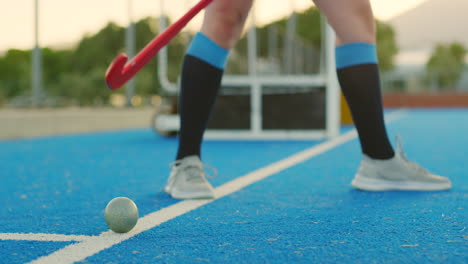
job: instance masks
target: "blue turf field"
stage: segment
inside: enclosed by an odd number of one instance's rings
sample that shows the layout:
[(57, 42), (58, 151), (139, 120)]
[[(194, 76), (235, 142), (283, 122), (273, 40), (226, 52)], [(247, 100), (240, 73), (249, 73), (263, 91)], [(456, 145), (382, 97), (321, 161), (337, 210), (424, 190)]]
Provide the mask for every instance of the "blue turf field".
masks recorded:
[[(182, 205), (162, 192), (176, 148), (176, 140), (159, 137), (149, 130), (137, 130), (52, 137), (0, 142), (0, 263), (26, 263), (51, 254), (80, 256), (86, 250), (79, 247), (94, 247), (86, 239), (107, 237), (116, 243), (107, 248), (86, 256), (82, 263), (468, 263), (468, 179), (467, 175), (468, 109), (407, 111), (388, 126), (390, 137), (401, 134), (408, 157), (436, 173), (449, 176), (454, 186), (452, 190), (444, 192), (386, 192), (372, 193), (353, 190), (349, 184), (360, 161), (359, 146), (356, 138), (216, 200), (180, 215), (136, 235), (100, 234), (107, 231), (102, 213), (108, 201), (117, 196), (125, 196), (134, 200), (139, 208), (141, 217), (173, 205)], [(308, 141), (205, 141), (203, 162), (219, 169), (219, 176), (211, 182), (216, 187), (302, 151), (324, 143)], [(76, 246), (72, 251), (62, 251), (72, 244)]]

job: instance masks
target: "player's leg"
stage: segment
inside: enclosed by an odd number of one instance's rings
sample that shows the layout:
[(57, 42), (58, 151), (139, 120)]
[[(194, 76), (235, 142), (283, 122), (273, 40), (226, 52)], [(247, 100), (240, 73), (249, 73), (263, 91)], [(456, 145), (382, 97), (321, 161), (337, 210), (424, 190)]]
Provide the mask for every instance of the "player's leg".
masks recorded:
[(375, 45), (375, 27), (371, 8), (368, 0), (316, 0), (315, 2), (327, 18), (336, 33), (337, 39), (336, 55), (337, 59), (337, 74), (344, 95), (350, 107), (354, 122), (358, 131), (363, 153), (375, 159), (387, 159), (393, 157), (394, 153), (386, 133), (383, 117), (378, 68)]
[(329, 23), (335, 30), (337, 37), (336, 58), (338, 79), (344, 95), (348, 103), (359, 137), (364, 157), (359, 170), (352, 184), (359, 189), (372, 190), (402, 189), (407, 190), (439, 190), (451, 188), (450, 181), (444, 177), (433, 175), (413, 163), (407, 161), (401, 149), (397, 149), (396, 156), (388, 138), (384, 121), (378, 64), (376, 52), (376, 40), (375, 23), (369, 0), (314, 0), (316, 4), (326, 17)]
[(179, 136), (179, 145), (176, 158), (176, 165), (173, 169), (165, 190), (175, 198), (187, 199), (192, 198), (213, 198), (212, 188), (205, 179), (200, 158), (203, 135), (220, 87), (222, 77), (228, 54), (240, 37), (253, 0), (216, 0), (207, 7), (201, 31), (197, 33), (190, 46), (184, 59), (181, 78), (181, 91), (179, 99), (179, 106), (181, 122)]
[(240, 38), (248, 12), (253, 0), (217, 0), (207, 7), (201, 31), (196, 35), (189, 48), (185, 57), (181, 79), (180, 111), (181, 119), (181, 126), (179, 136), (179, 147), (177, 155), (177, 159), (181, 159), (187, 156), (194, 155), (200, 156), (200, 146), (205, 128), (220, 85), (225, 64), (229, 51)]

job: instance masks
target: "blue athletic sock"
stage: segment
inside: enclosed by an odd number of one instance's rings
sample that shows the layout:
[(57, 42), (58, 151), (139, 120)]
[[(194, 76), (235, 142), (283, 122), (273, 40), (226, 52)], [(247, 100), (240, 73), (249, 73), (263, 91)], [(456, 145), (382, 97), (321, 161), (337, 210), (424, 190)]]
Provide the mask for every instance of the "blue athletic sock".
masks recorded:
[(182, 70), (181, 83), (181, 91), (179, 99), (179, 111), (181, 120), (181, 124), (179, 134), (179, 145), (176, 159), (181, 159), (188, 156), (195, 155), (201, 157), (201, 146), (203, 135), (205, 130), (220, 87), (223, 73), (229, 51), (221, 47), (200, 32), (194, 38), (185, 56)]
[(197, 58), (215, 67), (220, 69), (224, 69), (227, 61), (228, 53), (229, 55), (229, 50), (225, 49), (210, 39), (202, 33), (197, 33), (192, 41), (190, 46), (186, 54)]
[(350, 108), (354, 123), (358, 132), (361, 146), (363, 153), (375, 159), (388, 159), (394, 157), (394, 151), (388, 138), (384, 121), (383, 112), (378, 64), (375, 45), (366, 43), (351, 43), (336, 47), (336, 62), (338, 79), (343, 93), (347, 101)]
[(376, 50), (376, 45), (367, 43), (359, 42), (354, 43), (350, 43), (339, 46), (336, 47), (336, 65), (337, 69), (340, 69), (352, 66), (360, 65), (365, 64), (377, 64), (378, 60)]

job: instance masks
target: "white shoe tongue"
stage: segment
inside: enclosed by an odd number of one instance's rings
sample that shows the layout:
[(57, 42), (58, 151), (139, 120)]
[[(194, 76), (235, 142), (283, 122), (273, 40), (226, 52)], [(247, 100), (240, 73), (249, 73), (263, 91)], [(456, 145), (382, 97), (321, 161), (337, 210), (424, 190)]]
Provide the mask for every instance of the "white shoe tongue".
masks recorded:
[(202, 168), (201, 161), (198, 156), (189, 156), (184, 158), (184, 164), (190, 166), (196, 166)]

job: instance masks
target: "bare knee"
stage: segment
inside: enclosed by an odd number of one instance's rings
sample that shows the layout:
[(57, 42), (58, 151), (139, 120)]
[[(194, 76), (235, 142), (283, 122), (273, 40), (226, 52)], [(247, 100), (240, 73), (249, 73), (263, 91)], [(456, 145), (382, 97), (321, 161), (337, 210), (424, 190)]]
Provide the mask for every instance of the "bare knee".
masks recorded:
[(213, 2), (213, 4), (207, 8), (202, 28), (202, 32), (220, 45), (227, 49), (231, 49), (239, 39), (241, 34), (253, 0), (219, 0)]
[(338, 44), (341, 44), (351, 42), (364, 42), (371, 43), (375, 42), (375, 28), (374, 19), (371, 6), (369, 0), (336, 0), (332, 1), (326, 0), (313, 0), (326, 17), (329, 23), (334, 29), (337, 35)]

